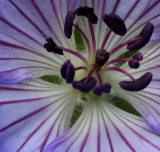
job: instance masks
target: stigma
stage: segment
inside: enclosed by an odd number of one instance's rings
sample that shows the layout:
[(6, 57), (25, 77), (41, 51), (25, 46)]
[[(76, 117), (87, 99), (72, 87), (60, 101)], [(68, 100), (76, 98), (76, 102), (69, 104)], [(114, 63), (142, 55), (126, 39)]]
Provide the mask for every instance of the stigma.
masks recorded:
[[(128, 66), (133, 69), (137, 69), (140, 67), (140, 63), (143, 59), (142, 53), (135, 53), (140, 49), (146, 45), (149, 41), (152, 35), (154, 28), (153, 24), (149, 22), (145, 24), (140, 33), (135, 37), (120, 44), (113, 49), (109, 51), (105, 49), (109, 38), (112, 32), (116, 34), (116, 35), (123, 36), (127, 33), (127, 29), (125, 23), (121, 17), (114, 13), (108, 14), (103, 14), (102, 19), (106, 25), (109, 29), (108, 33), (105, 38), (100, 48), (97, 48), (96, 43), (96, 39), (93, 24), (95, 27), (98, 22), (98, 18), (95, 13), (93, 8), (85, 6), (84, 7), (80, 7), (75, 10), (70, 10), (66, 16), (64, 26), (64, 34), (69, 40), (72, 36), (73, 28), (77, 29), (80, 32), (84, 39), (88, 48), (88, 58), (86, 58), (80, 54), (75, 51), (68, 48), (64, 48), (63, 46), (59, 46), (54, 42), (52, 38), (46, 39), (47, 43), (44, 46), (48, 52), (52, 52), (59, 55), (63, 55), (63, 52), (69, 53), (80, 59), (84, 64), (78, 67), (76, 67), (72, 64), (70, 60), (65, 61), (60, 70), (61, 76), (65, 80), (67, 84), (71, 84), (73, 88), (78, 90), (83, 93), (87, 93), (91, 92), (97, 96), (101, 96), (104, 93), (110, 93), (112, 90), (112, 86), (110, 82), (103, 82), (103, 76), (106, 72), (113, 71), (119, 72), (123, 74), (128, 77), (131, 81), (123, 81), (119, 82), (119, 86), (126, 91), (140, 91), (144, 89), (149, 85), (152, 80), (153, 75), (149, 71), (138, 78), (135, 78), (129, 73), (123, 69), (115, 66), (115, 63), (124, 62), (128, 62)], [(75, 18), (78, 18), (80, 16), (84, 17), (88, 22), (90, 30), (91, 38), (92, 41), (89, 40), (88, 37), (80, 27), (74, 24)], [(125, 58), (111, 59), (111, 56), (122, 48), (122, 47), (126, 47), (130, 51), (135, 51), (133, 56), (129, 58)], [(85, 70), (85, 74), (83, 78), (79, 80), (75, 80), (75, 73), (80, 70)], [(92, 64), (88, 63), (92, 60)]]

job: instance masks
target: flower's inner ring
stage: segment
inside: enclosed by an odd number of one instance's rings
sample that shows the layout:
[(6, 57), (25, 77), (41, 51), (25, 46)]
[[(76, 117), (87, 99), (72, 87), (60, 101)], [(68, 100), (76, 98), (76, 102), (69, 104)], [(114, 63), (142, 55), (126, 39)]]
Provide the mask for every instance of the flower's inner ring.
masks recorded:
[[(116, 14), (112, 13), (108, 15), (104, 15), (103, 20), (104, 22), (110, 29), (103, 42), (101, 48), (97, 48), (96, 43), (95, 32), (94, 34), (93, 24), (97, 24), (98, 19), (94, 12), (93, 8), (91, 8), (84, 6), (86, 7), (81, 7), (75, 10), (69, 11), (66, 17), (65, 22), (64, 29), (65, 35), (69, 40), (72, 35), (72, 27), (76, 28), (82, 35), (87, 45), (88, 49), (88, 57), (87, 59), (80, 54), (70, 49), (62, 47), (63, 46), (58, 46), (54, 43), (53, 39), (49, 38), (48, 37), (47, 42), (44, 46), (48, 52), (53, 52), (63, 56), (63, 51), (67, 52), (77, 57), (82, 61), (83, 65), (75, 68), (69, 59), (62, 65), (61, 70), (61, 76), (65, 79), (67, 83), (71, 83), (74, 88), (79, 90), (82, 92), (87, 93), (93, 90), (93, 93), (100, 97), (102, 93), (110, 93), (111, 89), (111, 85), (107, 82), (103, 83), (101, 75), (109, 71), (116, 71), (122, 73), (131, 79), (131, 81), (121, 81), (119, 84), (122, 89), (129, 91), (139, 91), (147, 87), (150, 82), (151, 82), (152, 78), (152, 73), (148, 72), (141, 76), (140, 78), (136, 79), (126, 71), (120, 68), (111, 65), (116, 63), (121, 62), (127, 61), (130, 68), (138, 69), (140, 65), (140, 61), (144, 58), (140, 52), (136, 54), (130, 58), (120, 58), (108, 61), (111, 56), (126, 45), (128, 50), (133, 51), (140, 49), (148, 43), (154, 30), (154, 26), (150, 22), (146, 24), (140, 33), (137, 37), (122, 43), (109, 52), (105, 51), (105, 47), (110, 36), (113, 31), (116, 35), (124, 36), (127, 32), (127, 30), (124, 21)], [(87, 18), (90, 29), (91, 36), (92, 40), (91, 44), (87, 36), (82, 29), (73, 23), (76, 16), (83, 16)], [(88, 73), (85, 77), (78, 81), (74, 80), (75, 73), (79, 70), (84, 70)], [(88, 63), (92, 60), (92, 64)], [(96, 84), (98, 79), (98, 85)]]

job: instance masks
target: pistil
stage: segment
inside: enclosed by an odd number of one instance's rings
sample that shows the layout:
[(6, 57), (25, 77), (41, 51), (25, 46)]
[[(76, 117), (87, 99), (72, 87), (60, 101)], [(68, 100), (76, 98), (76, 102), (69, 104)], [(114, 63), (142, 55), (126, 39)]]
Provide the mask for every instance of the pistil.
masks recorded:
[(106, 36), (106, 37), (102, 44), (101, 49), (104, 49), (107, 42), (112, 32), (112, 30), (110, 29), (107, 35)]

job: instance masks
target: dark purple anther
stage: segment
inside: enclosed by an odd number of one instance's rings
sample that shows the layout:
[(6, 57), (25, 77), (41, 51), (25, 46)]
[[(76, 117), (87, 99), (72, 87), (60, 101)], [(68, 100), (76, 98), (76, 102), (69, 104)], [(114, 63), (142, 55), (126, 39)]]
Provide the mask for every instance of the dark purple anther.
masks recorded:
[(112, 31), (121, 36), (125, 35), (127, 32), (127, 31), (124, 21), (116, 14), (112, 13), (108, 15), (105, 15), (103, 19), (105, 23), (109, 26), (109, 29), (110, 27)]
[(119, 83), (120, 87), (125, 90), (130, 91), (139, 91), (147, 87), (150, 83), (152, 79), (152, 73), (148, 72), (142, 76), (138, 79), (137, 78), (136, 82), (130, 81), (123, 81)]
[(71, 83), (72, 82), (74, 78), (75, 72), (74, 66), (71, 64), (70, 60), (68, 60), (62, 65), (61, 70), (62, 71), (60, 71), (62, 76), (66, 81), (67, 83)]
[(98, 17), (95, 15), (94, 10), (95, 9), (85, 6), (83, 7), (79, 7), (76, 12), (78, 16), (84, 16), (88, 18), (88, 20), (89, 18), (92, 24), (97, 24), (98, 20)]
[(139, 61), (143, 60), (143, 56), (142, 53), (138, 52), (140, 53), (135, 54), (132, 58), (138, 60)]
[(93, 91), (95, 95), (96, 94), (97, 96), (101, 96), (102, 92), (102, 88), (100, 86), (96, 86)]
[(129, 61), (128, 63), (129, 67), (135, 69), (139, 68), (140, 64), (138, 60), (133, 60), (135, 61)]
[(49, 37), (49, 38), (46, 39), (47, 43), (44, 44), (44, 49), (45, 47), (48, 52), (53, 52), (60, 55), (63, 55), (63, 50), (56, 48), (57, 45), (56, 44), (53, 40), (53, 39)]
[(93, 91), (95, 95), (96, 94), (98, 96), (102, 96), (100, 95), (104, 92), (105, 93), (110, 93), (111, 91), (111, 85), (108, 83), (106, 83), (100, 86), (96, 86)]
[(110, 93), (111, 91), (111, 85), (109, 83), (105, 83), (104, 85), (103, 83), (103, 92), (106, 93)]
[(97, 80), (95, 78), (91, 77), (89, 79), (85, 84), (86, 79), (88, 79), (88, 77), (85, 78), (79, 81), (72, 81), (72, 86), (76, 89), (78, 89), (83, 92), (86, 93), (90, 92), (95, 86), (97, 82)]
[(76, 12), (74, 11), (69, 11), (65, 19), (64, 29), (65, 35), (68, 39), (70, 39), (72, 34), (72, 28), (73, 22), (75, 18)]
[(97, 50), (96, 54), (95, 65), (98, 67), (102, 67), (106, 62), (107, 64), (107, 62), (109, 58), (109, 53), (104, 49), (100, 49), (98, 50)]
[(151, 37), (154, 30), (154, 27), (152, 23), (149, 22), (147, 23), (146, 24), (141, 32), (137, 37), (141, 37), (142, 38), (138, 40), (129, 44), (128, 43), (127, 49), (131, 50), (129, 51), (134, 51), (141, 48), (146, 45), (149, 41)]

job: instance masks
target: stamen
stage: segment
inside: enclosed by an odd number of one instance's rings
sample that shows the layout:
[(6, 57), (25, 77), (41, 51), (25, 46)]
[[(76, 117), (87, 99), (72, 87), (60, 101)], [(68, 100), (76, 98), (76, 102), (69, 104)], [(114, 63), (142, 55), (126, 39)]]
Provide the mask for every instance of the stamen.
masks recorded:
[(79, 7), (76, 12), (78, 16), (84, 16), (88, 18), (89, 25), (91, 33), (92, 40), (93, 50), (92, 48), (93, 52), (93, 58), (96, 54), (96, 41), (94, 31), (92, 24), (97, 24), (98, 19), (94, 12), (94, 9), (92, 8), (90, 8), (86, 6), (82, 7)]
[(60, 55), (63, 55), (63, 50), (59, 48), (56, 48), (57, 46), (55, 42), (54, 42), (52, 38), (50, 38), (50, 37), (46, 39), (47, 43), (44, 44), (44, 49), (45, 47), (48, 52), (53, 52)]
[(92, 57), (91, 56), (91, 46), (89, 41), (86, 35), (81, 29), (81, 27), (80, 29), (77, 25), (73, 24), (74, 27), (81, 33), (85, 40), (88, 48), (88, 58)]
[(136, 83), (132, 81), (123, 81), (119, 83), (120, 87), (125, 90), (130, 91), (138, 91), (142, 90), (147, 87), (150, 83), (152, 79), (153, 75), (152, 77), (152, 73), (148, 72), (142, 76), (138, 79), (137, 78)]
[(84, 83), (87, 83), (95, 71), (94, 69), (92, 70), (91, 70), (86, 79)]
[(100, 86), (96, 86), (93, 91), (93, 93), (97, 95), (97, 96), (101, 96), (102, 94), (102, 87)]
[(57, 46), (56, 48), (60, 49), (73, 55), (74, 55), (82, 60), (86, 66), (87, 67), (88, 67), (88, 63), (86, 59), (84, 58), (86, 57), (84, 57), (78, 53), (74, 51), (63, 47)]
[(61, 71), (62, 78), (63, 77), (66, 81), (67, 83), (71, 83), (73, 81), (75, 73), (74, 67), (71, 63), (70, 60), (67, 60), (62, 66), (60, 71)]
[(101, 87), (103, 84), (102, 79), (99, 73), (98, 72), (97, 76), (98, 79)]
[(140, 62), (143, 58), (143, 55), (140, 53), (135, 54), (132, 58), (133, 59), (135, 60), (133, 60), (128, 62), (128, 65), (132, 68), (136, 69), (139, 68), (140, 64), (139, 60)]
[(136, 82), (137, 81), (133, 78), (135, 77), (131, 77), (133, 76), (131, 75), (127, 72), (119, 68), (115, 67), (108, 67), (108, 68), (104, 70), (106, 71), (117, 71), (124, 74), (125, 75), (129, 77), (132, 81)]
[(72, 32), (72, 28), (73, 22), (75, 18), (76, 12), (74, 11), (69, 11), (65, 19), (64, 30), (65, 35), (69, 40), (71, 38)]
[(135, 69), (139, 68), (140, 64), (138, 60), (133, 60), (135, 61), (129, 61), (128, 63), (129, 67)]
[(108, 83), (103, 84), (100, 74), (97, 74), (97, 77), (99, 81), (100, 85), (101, 86), (96, 86), (93, 91), (93, 93), (97, 95), (97, 96), (101, 96), (102, 92), (106, 93), (110, 93), (111, 89), (111, 85)]
[(149, 22), (147, 23), (146, 24), (138, 36), (139, 37), (141, 37), (141, 39), (129, 44), (128, 43), (127, 49), (130, 49), (128, 50), (133, 51), (141, 48), (145, 46), (149, 41), (151, 37), (154, 30), (154, 27), (152, 23)]
[(110, 56), (116, 52), (118, 50), (128, 44), (133, 43), (131, 42), (136, 42), (136, 41), (141, 39), (141, 37), (137, 37), (139, 38), (135, 38), (131, 40), (129, 40), (121, 44), (116, 47), (110, 52)]
[(97, 80), (95, 78), (91, 77), (90, 78), (87, 82), (86, 84), (85, 82), (87, 78), (87, 77), (79, 81), (72, 81), (72, 86), (76, 89), (78, 89), (83, 92), (86, 93), (90, 92), (95, 86), (97, 82)]
[(110, 93), (111, 91), (111, 85), (109, 83), (105, 83), (104, 85), (103, 83), (103, 92), (106, 93)]
[(127, 58), (119, 58), (121, 59), (117, 59), (109, 61), (105, 66), (106, 67), (112, 64), (120, 62), (131, 61), (137, 61), (135, 59)]
[(116, 14), (112, 13), (108, 15), (105, 15), (103, 19), (104, 21), (109, 27), (112, 31), (121, 36), (124, 36), (127, 32), (127, 31), (124, 21)]
[(90, 8), (86, 6), (82, 7), (79, 7), (76, 12), (78, 16), (84, 16), (88, 18), (91, 22), (93, 24), (97, 24), (98, 20), (97, 16), (95, 15), (94, 10), (93, 8)]
[(93, 52), (93, 58), (96, 54), (96, 41), (93, 27), (92, 23), (90, 19), (88, 19), (90, 29), (91, 33), (92, 42), (93, 50), (92, 48)]
[(87, 70), (87, 68), (83, 66), (82, 66), (75, 68), (75, 71), (80, 70), (82, 69)]
[(138, 52), (140, 53), (135, 54), (132, 58), (138, 60), (139, 61), (143, 60), (143, 56), (142, 53)]
[(107, 42), (111, 34), (112, 30), (110, 29), (105, 39), (102, 44), (101, 49), (104, 49)]

